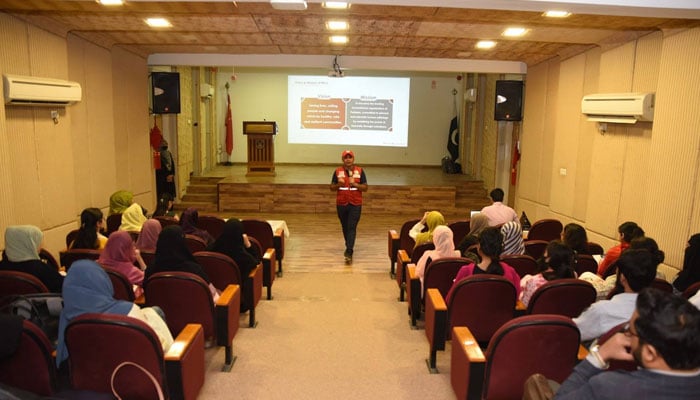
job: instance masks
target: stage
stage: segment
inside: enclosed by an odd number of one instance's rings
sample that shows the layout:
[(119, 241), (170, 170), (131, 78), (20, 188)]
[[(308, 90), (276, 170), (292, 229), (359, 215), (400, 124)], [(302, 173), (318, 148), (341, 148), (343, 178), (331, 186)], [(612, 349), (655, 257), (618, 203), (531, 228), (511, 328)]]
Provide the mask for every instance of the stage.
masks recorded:
[[(333, 172), (340, 164), (328, 165), (280, 164), (275, 165), (275, 176), (246, 176), (247, 168), (245, 164), (236, 164), (231, 166), (219, 166), (201, 177), (192, 178), (189, 195), (193, 186), (199, 186), (204, 181), (216, 186), (216, 211), (222, 212), (267, 213), (335, 213), (335, 195), (328, 190)], [(363, 195), (363, 214), (406, 214), (417, 215), (425, 210), (437, 209), (447, 215), (468, 215), (470, 209), (478, 209), (491, 203), (482, 182), (461, 174), (444, 174), (440, 167), (420, 166), (360, 166), (364, 169), (370, 189)]]

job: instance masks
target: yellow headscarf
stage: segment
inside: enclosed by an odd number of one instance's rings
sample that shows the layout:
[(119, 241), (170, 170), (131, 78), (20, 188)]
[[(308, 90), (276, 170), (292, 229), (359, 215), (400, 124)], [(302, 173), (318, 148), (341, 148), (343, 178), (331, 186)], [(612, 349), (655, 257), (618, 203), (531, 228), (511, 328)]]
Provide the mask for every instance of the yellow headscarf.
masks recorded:
[(124, 190), (120, 190), (110, 195), (110, 206), (109, 215), (116, 214), (120, 214), (124, 212), (133, 202), (133, 195), (131, 192)]
[(416, 247), (422, 244), (432, 242), (433, 238), (433, 232), (436, 227), (441, 225), (445, 225), (445, 220), (443, 216), (440, 212), (436, 211), (430, 211), (426, 217), (426, 224), (428, 228), (428, 232), (422, 232), (417, 235), (415, 240), (416, 244), (415, 245)]

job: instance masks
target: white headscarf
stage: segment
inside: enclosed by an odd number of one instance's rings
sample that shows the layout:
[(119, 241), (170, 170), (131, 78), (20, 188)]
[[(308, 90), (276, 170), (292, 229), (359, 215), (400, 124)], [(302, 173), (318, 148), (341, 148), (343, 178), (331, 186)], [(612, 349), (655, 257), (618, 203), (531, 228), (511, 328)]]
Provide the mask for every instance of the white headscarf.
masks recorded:
[(131, 231), (141, 231), (143, 225), (147, 219), (143, 213), (143, 211), (140, 205), (136, 203), (132, 203), (122, 214), (122, 222), (118, 230)]
[(454, 257), (460, 257), (460, 251), (455, 249), (452, 230), (448, 226), (440, 225), (433, 230), (433, 242), (435, 246), (435, 250), (428, 250), (423, 254), (416, 265), (416, 275), (419, 276), (422, 282), (424, 275), (426, 266), (429, 259), (433, 261), (443, 258)]
[(12, 262), (19, 262), (31, 260), (40, 260), (39, 252), (43, 239), (43, 234), (40, 229), (32, 225), (7, 226), (5, 233), (5, 253), (8, 260)]

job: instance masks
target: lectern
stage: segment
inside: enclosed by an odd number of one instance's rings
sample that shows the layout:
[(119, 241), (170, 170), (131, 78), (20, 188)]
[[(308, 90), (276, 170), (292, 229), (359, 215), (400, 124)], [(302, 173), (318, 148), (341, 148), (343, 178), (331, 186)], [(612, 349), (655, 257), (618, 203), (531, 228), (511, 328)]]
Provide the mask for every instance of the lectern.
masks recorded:
[(276, 122), (270, 121), (243, 121), (243, 132), (247, 137), (248, 153), (247, 172), (246, 176), (275, 176), (274, 155), (274, 150), (273, 139), (276, 132)]

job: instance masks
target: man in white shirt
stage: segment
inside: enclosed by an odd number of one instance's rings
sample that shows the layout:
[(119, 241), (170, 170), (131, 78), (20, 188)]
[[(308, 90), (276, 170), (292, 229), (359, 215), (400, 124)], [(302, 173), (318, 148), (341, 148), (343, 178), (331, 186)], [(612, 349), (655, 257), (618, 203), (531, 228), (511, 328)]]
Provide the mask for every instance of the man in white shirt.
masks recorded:
[(489, 193), (493, 203), (492, 205), (482, 208), (481, 213), (487, 216), (489, 222), (489, 226), (498, 226), (511, 221), (518, 221), (517, 213), (510, 207), (504, 204), (503, 203), (504, 194), (503, 190), (499, 188), (495, 188)]

